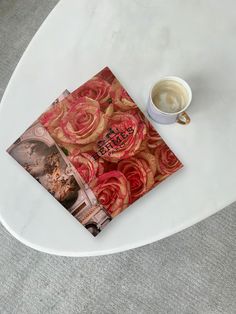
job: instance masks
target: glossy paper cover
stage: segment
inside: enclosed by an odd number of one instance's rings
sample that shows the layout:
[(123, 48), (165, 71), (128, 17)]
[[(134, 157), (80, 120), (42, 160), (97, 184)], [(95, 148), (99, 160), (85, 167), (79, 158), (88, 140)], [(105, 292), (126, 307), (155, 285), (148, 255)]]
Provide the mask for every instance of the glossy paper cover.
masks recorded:
[(166, 178), (182, 167), (181, 163), (137, 106), (107, 66), (100, 72), (72, 93), (65, 92), (40, 116), (8, 150), (9, 154), (15, 159), (62, 205), (95, 236), (116, 216)]

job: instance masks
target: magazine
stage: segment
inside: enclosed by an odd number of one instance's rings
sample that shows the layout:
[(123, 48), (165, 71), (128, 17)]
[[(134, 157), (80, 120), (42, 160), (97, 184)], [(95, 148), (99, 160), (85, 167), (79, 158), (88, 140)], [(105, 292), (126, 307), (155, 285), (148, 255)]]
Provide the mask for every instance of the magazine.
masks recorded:
[(71, 93), (65, 91), (7, 150), (10, 155), (34, 177), (66, 210), (95, 236), (115, 217), (137, 200), (183, 166), (176, 156), (163, 140), (158, 133), (108, 67), (107, 67)]

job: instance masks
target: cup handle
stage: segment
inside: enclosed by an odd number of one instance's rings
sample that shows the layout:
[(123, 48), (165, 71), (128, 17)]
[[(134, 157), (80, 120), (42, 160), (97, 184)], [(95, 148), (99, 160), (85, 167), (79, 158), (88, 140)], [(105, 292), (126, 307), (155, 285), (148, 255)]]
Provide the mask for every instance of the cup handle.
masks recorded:
[(177, 123), (184, 125), (185, 125), (189, 124), (191, 120), (188, 114), (184, 111), (185, 112), (180, 113), (177, 118)]

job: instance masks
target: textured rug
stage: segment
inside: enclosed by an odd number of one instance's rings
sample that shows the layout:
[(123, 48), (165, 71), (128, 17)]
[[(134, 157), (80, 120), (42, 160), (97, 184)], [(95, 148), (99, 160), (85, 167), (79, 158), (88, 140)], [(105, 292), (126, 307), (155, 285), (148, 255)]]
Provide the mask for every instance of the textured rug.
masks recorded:
[[(192, 227), (166, 239), (147, 246), (126, 252), (109, 256), (88, 258), (69, 258), (52, 256), (37, 252), (23, 245), (16, 240), (0, 225), (0, 313), (18, 314), (51, 313), (59, 314), (82, 313), (142, 313), (146, 314), (159, 313), (178, 313), (182, 314), (201, 313), (219, 313), (230, 314), (236, 313), (236, 202), (217, 214)], [(3, 93), (11, 74), (28, 43), (42, 22), (58, 0), (0, 0), (0, 99)]]

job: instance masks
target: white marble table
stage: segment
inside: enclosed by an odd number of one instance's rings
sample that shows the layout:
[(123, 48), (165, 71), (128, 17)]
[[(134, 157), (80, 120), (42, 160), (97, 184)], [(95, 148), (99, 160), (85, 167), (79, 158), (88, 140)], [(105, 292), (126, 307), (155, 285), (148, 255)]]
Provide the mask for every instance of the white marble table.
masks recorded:
[[(235, 144), (236, 124), (235, 88), (236, 76), (236, 41), (235, 32), (236, 26), (235, 13), (231, 9), (234, 1), (227, 1), (227, 6), (221, 1), (143, 1), (118, 1), (114, 0), (94, 1), (62, 0), (46, 20), (33, 39), (23, 56), (12, 77), (2, 100), (0, 112), (0, 168), (1, 178), (0, 201), (0, 219), (4, 226), (18, 239), (31, 247), (49, 253), (73, 256), (83, 256), (107, 254), (122, 251), (153, 242), (190, 226), (216, 212), (230, 203), (236, 200), (236, 148)], [(155, 125), (162, 136), (185, 164), (185, 168), (171, 177), (133, 205), (110, 223), (95, 239), (4, 151), (65, 88), (72, 90), (106, 65), (110, 67), (143, 110), (145, 110), (149, 88), (159, 78), (166, 75), (177, 75), (187, 80), (193, 89), (193, 101), (189, 111), (193, 122), (187, 128), (179, 125)]]

